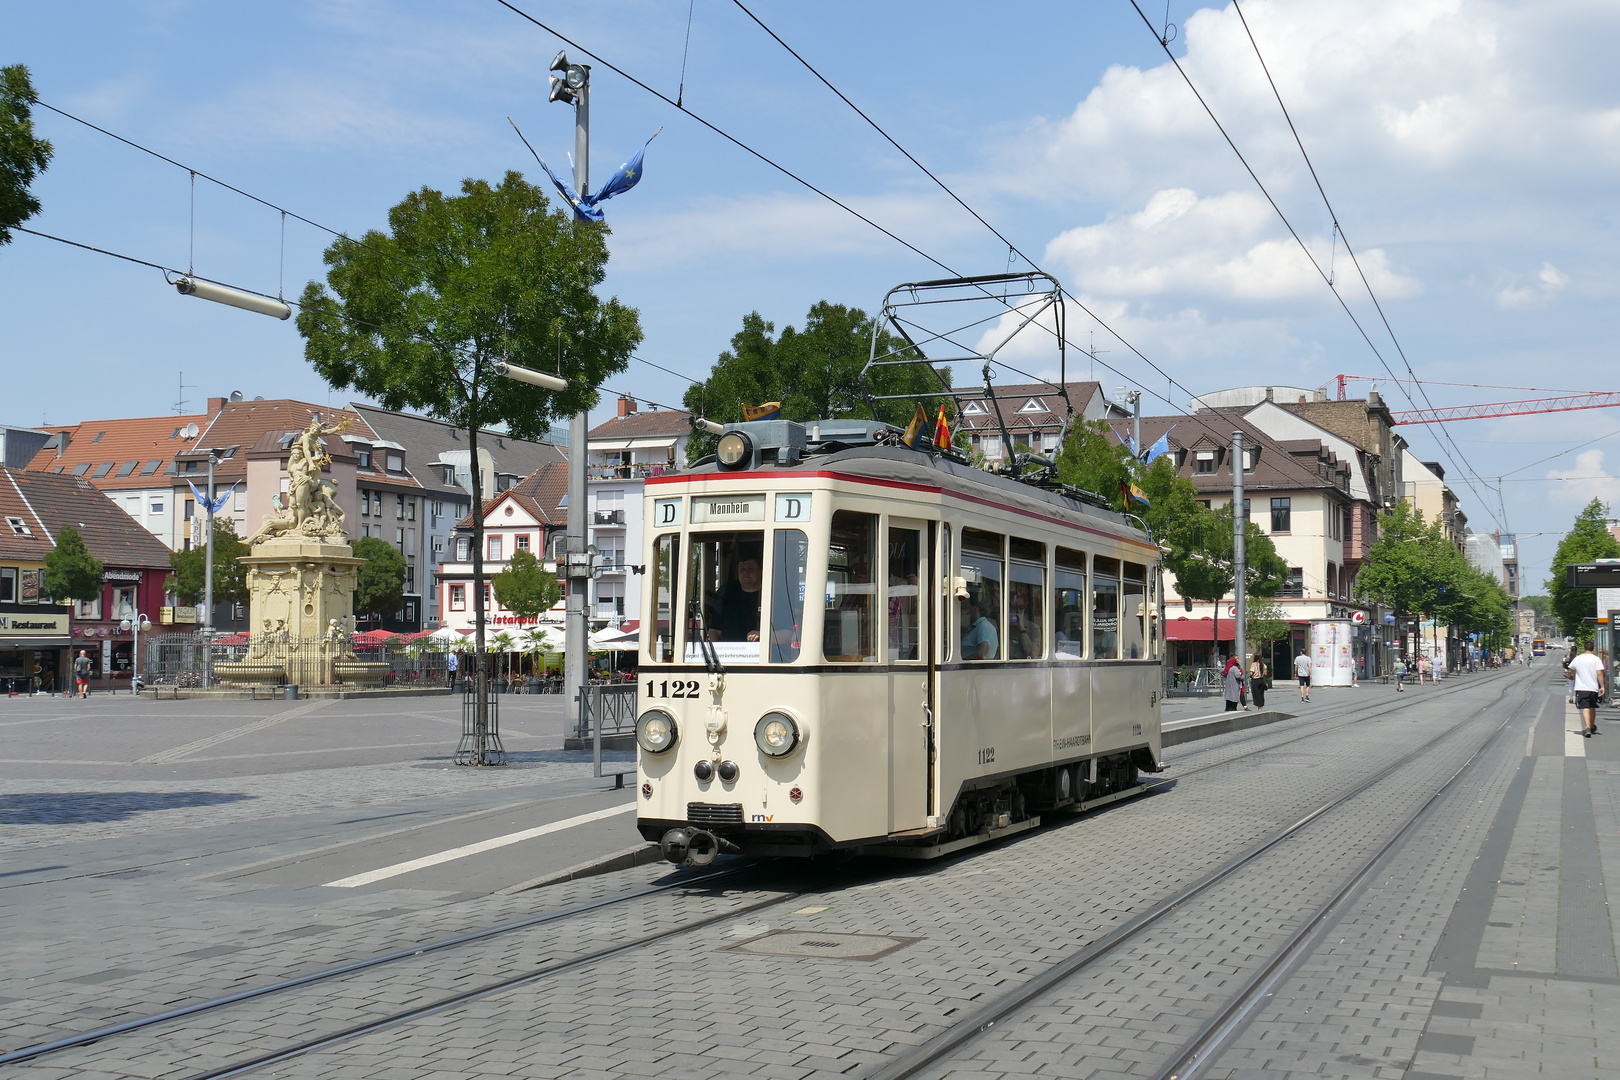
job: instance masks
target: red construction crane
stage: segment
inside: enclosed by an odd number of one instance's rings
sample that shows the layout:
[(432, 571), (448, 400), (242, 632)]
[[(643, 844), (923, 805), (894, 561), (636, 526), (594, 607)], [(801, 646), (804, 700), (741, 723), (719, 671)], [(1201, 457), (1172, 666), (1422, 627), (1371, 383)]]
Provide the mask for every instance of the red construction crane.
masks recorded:
[[(1392, 425), (1421, 424), (1544, 413), (1620, 407), (1620, 392), (1587, 392), (1583, 393), (1566, 393), (1551, 397), (1442, 408), (1392, 412)], [(1338, 400), (1345, 400), (1347, 380), (1380, 381), (1369, 377), (1341, 374), (1336, 377)], [(1430, 385), (1462, 385), (1483, 387), (1487, 384), (1430, 383)], [(1525, 387), (1493, 387), (1513, 389), (1542, 389)]]

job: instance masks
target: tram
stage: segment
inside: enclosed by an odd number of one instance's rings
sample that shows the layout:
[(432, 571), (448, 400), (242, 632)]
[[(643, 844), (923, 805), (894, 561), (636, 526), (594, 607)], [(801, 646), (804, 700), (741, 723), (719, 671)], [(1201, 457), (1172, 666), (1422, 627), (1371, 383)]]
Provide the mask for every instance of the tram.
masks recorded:
[(905, 447), (894, 428), (875, 422), (770, 420), (726, 425), (715, 457), (646, 483), (643, 613), (637, 713), (638, 829), (673, 862), (704, 865), (721, 852), (805, 856), (840, 850), (929, 858), (1035, 826), (1041, 813), (1094, 806), (1141, 791), (1140, 772), (1161, 769), (1162, 586), (1159, 548), (1133, 521), (1083, 493), (991, 474), (942, 454)]

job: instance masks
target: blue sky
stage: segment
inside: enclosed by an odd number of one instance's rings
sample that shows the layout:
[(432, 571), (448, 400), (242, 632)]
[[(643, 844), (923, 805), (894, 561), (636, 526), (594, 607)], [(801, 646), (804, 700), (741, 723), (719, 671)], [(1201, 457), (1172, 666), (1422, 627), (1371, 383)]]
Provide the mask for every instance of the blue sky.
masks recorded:
[[(1053, 272), (1138, 349), (1195, 392), (1257, 382), (1319, 387), (1340, 372), (1374, 376), (1397, 409), (1408, 405), (1126, 1), (1023, 5), (1015, 18), (970, 3), (758, 3), (750, 8), (1025, 252)], [(1620, 102), (1604, 43), (1620, 28), (1620, 7), (1593, 2), (1519, 5), (1411, 0), (1254, 0), (1243, 7), (1316, 168), (1408, 357), (1437, 406), (1537, 396), (1440, 382), (1604, 391), (1614, 386), (1612, 331)], [(490, 0), (453, 4), (336, 2), (259, 5), (134, 1), (11, 6), (0, 63), (27, 63), (42, 99), (315, 220), (352, 233), (379, 226), (405, 192), (535, 167), (505, 121), (510, 114), (560, 172), (572, 147), (572, 110), (546, 101), (546, 67), (562, 43)], [(703, 375), (750, 310), (784, 327), (822, 298), (874, 310), (889, 286), (942, 272), (599, 65), (593, 75), (593, 177), (598, 183), (657, 127), (641, 187), (605, 205), (614, 231), (608, 290), (642, 311), (646, 360)], [(0, 255), (8, 423), (171, 412), (182, 370), (191, 406), (228, 391), (327, 400), (292, 325), (178, 297), (156, 272), (20, 235)], [(1009, 252), (726, 0), (694, 0), (684, 90), (686, 106), (962, 273), (1004, 270)], [(197, 273), (273, 293), (319, 276), (326, 234), (289, 222), (283, 259), (280, 215), (199, 180), (193, 233), (188, 175), (43, 110), (36, 119), (57, 155), (36, 189), (46, 208), (31, 227), (160, 263), (186, 266), (194, 242)], [(1356, 279), (1232, 8), (1170, 2), (1175, 52), (1246, 156), (1398, 374), (1402, 364)], [(1620, 414), (1593, 411), (1452, 424), (1449, 462), (1425, 427), (1403, 429), (1419, 454), (1501, 484), (1508, 526), (1522, 534), (1559, 531), (1591, 496), (1620, 497), (1613, 439), (1531, 463), (1620, 428)], [(558, 4), (517, 4), (669, 96), (679, 87), (690, 5), (675, 0)], [(1070, 337), (1154, 393), (1166, 382), (1082, 314), (1071, 312)], [(676, 404), (685, 383), (636, 363), (609, 387)], [(1473, 526), (1490, 530), (1504, 512), (1483, 482), (1457, 485)], [(1526, 583), (1539, 583), (1557, 536), (1525, 540)]]

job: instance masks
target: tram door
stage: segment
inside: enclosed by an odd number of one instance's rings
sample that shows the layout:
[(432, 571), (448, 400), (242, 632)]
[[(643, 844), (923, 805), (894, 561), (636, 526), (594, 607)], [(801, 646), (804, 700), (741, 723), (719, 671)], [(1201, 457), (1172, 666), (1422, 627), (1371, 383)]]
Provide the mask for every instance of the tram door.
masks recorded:
[(930, 614), (927, 607), (933, 594), (931, 562), (926, 545), (932, 532), (928, 522), (890, 517), (886, 537), (887, 654), (890, 698), (890, 782), (889, 833), (896, 833), (925, 828), (929, 812), (930, 746), (932, 730)]

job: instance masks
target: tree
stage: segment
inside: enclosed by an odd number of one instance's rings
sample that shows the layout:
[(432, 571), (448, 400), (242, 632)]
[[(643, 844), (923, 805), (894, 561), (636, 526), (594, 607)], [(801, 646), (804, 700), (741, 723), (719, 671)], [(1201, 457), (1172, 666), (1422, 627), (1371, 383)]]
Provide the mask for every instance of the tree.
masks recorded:
[(352, 548), (355, 556), (367, 560), (357, 570), (354, 604), (355, 615), (363, 617), (378, 616), (399, 610), (403, 600), (405, 576), (405, 558), (394, 546), (377, 537), (362, 537), (353, 541)]
[(37, 100), (27, 68), (21, 64), (0, 68), (0, 247), (12, 241), (11, 227), (19, 225), (39, 212), (41, 205), (29, 189), (36, 175), (45, 171), (53, 154), (52, 143), (35, 137), (32, 122), (32, 106)]
[[(689, 388), (683, 402), (692, 413), (722, 423), (742, 421), (742, 406), (779, 401), (784, 419), (808, 423), (820, 419), (871, 417), (860, 376), (873, 350), (873, 320), (862, 310), (821, 300), (809, 309), (802, 332), (789, 325), (776, 337), (774, 325), (754, 311), (744, 318), (742, 328), (732, 339), (730, 349), (721, 353), (708, 379)], [(873, 395), (901, 394), (903, 399), (875, 402), (878, 419), (903, 428), (910, 422), (920, 401), (929, 415), (930, 429), (942, 402), (953, 417), (954, 405), (941, 392), (938, 380), (920, 364), (874, 368), (867, 383)], [(697, 431), (688, 443), (688, 460), (694, 461), (713, 452), (716, 437)], [(885, 331), (879, 333), (876, 348), (879, 356), (903, 350), (904, 342)]]
[(531, 621), (556, 604), (561, 597), (561, 589), (555, 577), (543, 569), (538, 559), (529, 551), (517, 550), (513, 554), (506, 568), (492, 578), (494, 594), (498, 602), (521, 619)]
[[(214, 599), (216, 603), (246, 604), (250, 599), (246, 583), (246, 568), (237, 560), (250, 554), (250, 549), (236, 534), (233, 519), (216, 517), (214, 521)], [(198, 545), (189, 550), (170, 553), (171, 572), (165, 588), (184, 604), (193, 605), (203, 602), (205, 594), (206, 566), (206, 545)]]
[(1289, 639), (1292, 633), (1292, 625), (1287, 619), (1286, 612), (1271, 600), (1258, 597), (1255, 602), (1246, 605), (1246, 645), (1249, 651), (1267, 654), (1269, 663), (1269, 648), (1272, 644)]
[(1594, 589), (1569, 587), (1566, 580), (1566, 568), (1571, 565), (1620, 556), (1620, 545), (1608, 531), (1607, 510), (1595, 497), (1579, 514), (1559, 545), (1552, 560), (1551, 577), (1544, 583), (1551, 596), (1551, 607), (1563, 634), (1573, 636), (1582, 646), (1592, 638), (1594, 626), (1584, 621), (1596, 616), (1596, 593)]
[(1121, 486), (1135, 480), (1134, 462), (1129, 451), (1113, 437), (1112, 429), (1102, 420), (1089, 421), (1078, 420), (1070, 426), (1057, 456), (1058, 478), (1063, 483), (1101, 496), (1117, 509), (1124, 509), (1120, 500)]
[[(478, 462), (478, 429), (499, 421), (516, 438), (534, 438), (545, 432), (552, 420), (589, 408), (603, 379), (623, 370), (642, 336), (636, 309), (597, 295), (608, 258), (606, 226), (552, 210), (543, 190), (510, 171), (498, 185), (466, 179), (457, 198), (425, 187), (389, 210), (390, 232), (370, 231), (360, 240), (340, 239), (324, 252), (331, 291), (312, 281), (303, 292), (298, 327), (306, 342), (306, 358), (335, 389), (356, 388), (390, 409), (417, 409), (467, 430), (471, 461)], [(480, 718), (487, 710), (481, 469), (473, 465), (472, 478), (476, 688)], [(565, 376), (568, 387), (554, 392), (499, 377), (493, 370), (499, 361)]]
[(73, 600), (85, 601), (98, 600), (103, 594), (103, 563), (88, 551), (79, 531), (71, 526), (65, 526), (57, 532), (55, 548), (45, 556), (43, 586), (45, 593), (58, 602)]
[[(1184, 597), (1218, 605), (1211, 636), (1218, 636), (1219, 604), (1226, 595), (1234, 593), (1236, 579), (1235, 556), (1235, 532), (1232, 508), (1230, 504), (1213, 511), (1206, 510), (1173, 529), (1173, 535), (1160, 541), (1165, 547), (1164, 566), (1175, 575), (1177, 591)], [(1254, 522), (1245, 520), (1245, 597), (1251, 603), (1276, 596), (1287, 580), (1289, 567), (1278, 554), (1272, 541)]]

